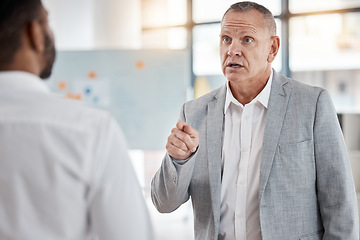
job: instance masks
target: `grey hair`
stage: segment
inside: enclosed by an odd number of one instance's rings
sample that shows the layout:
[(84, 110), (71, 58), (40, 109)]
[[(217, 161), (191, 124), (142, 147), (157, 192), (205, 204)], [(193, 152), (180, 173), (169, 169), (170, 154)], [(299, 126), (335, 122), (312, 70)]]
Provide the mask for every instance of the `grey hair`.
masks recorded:
[(240, 2), (232, 4), (226, 11), (223, 16), (222, 19), (223, 20), (225, 16), (228, 12), (234, 10), (232, 11), (246, 12), (252, 10), (256, 10), (262, 14), (264, 18), (265, 23), (268, 28), (271, 35), (274, 36), (276, 35), (276, 23), (273, 15), (270, 10), (263, 6), (254, 2), (246, 1), (242, 1), (244, 2)]

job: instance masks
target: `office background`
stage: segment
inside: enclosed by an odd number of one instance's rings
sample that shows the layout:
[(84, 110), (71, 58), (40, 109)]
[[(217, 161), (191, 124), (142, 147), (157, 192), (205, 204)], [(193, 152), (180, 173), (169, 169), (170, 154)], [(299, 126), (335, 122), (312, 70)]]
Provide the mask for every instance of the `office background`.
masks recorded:
[[(167, 136), (177, 120), (181, 104), (185, 101), (201, 95), (226, 83), (221, 73), (219, 53), (219, 44), (220, 20), (226, 9), (236, 1), (224, 0), (65, 0), (42, 0), (49, 11), (50, 24), (54, 31), (58, 53), (53, 74), (47, 83), (54, 92), (96, 107), (109, 110), (117, 119), (121, 125), (128, 140), (130, 154), (144, 191), (152, 217), (156, 234), (158, 240), (168, 239), (179, 240), (191, 239), (193, 235), (191, 206), (186, 204), (172, 214), (159, 214), (153, 207), (149, 196), (151, 179), (160, 164), (165, 151), (165, 145)], [(360, 191), (360, 0), (254, 0), (270, 9), (276, 17), (278, 29), (277, 33), (281, 39), (281, 48), (273, 67), (283, 74), (304, 82), (326, 88), (332, 96), (344, 133), (353, 169), (357, 191)]]

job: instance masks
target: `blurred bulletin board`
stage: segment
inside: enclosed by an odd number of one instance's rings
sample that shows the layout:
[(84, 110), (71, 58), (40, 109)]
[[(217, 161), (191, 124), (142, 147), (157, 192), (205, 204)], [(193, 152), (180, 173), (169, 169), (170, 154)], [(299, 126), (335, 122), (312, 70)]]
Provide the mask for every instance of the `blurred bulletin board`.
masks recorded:
[(118, 121), (126, 137), (130, 149), (157, 150), (163, 150), (168, 136), (178, 120), (181, 105), (185, 102), (187, 89), (190, 83), (188, 57), (186, 50), (98, 50), (96, 51), (62, 51), (58, 52), (52, 75), (48, 82), (52, 91), (92, 106), (110, 111)]

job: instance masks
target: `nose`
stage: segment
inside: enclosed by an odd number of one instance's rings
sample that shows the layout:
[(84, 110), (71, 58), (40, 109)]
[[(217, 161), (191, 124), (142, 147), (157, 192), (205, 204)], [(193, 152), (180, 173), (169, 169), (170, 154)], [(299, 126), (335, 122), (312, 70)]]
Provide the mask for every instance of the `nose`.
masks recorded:
[(231, 41), (233, 42), (229, 45), (227, 55), (231, 57), (232, 56), (241, 56), (241, 44), (236, 41)]

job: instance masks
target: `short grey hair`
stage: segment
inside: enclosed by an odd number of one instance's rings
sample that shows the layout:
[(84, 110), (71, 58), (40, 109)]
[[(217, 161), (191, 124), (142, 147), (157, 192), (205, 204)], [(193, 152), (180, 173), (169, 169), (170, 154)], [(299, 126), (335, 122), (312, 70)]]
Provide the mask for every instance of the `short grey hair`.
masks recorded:
[(276, 23), (273, 15), (270, 10), (263, 6), (254, 2), (246, 1), (242, 1), (244, 2), (240, 2), (232, 4), (226, 11), (223, 16), (222, 20), (223, 20), (225, 16), (229, 11), (234, 10), (232, 11), (246, 12), (252, 10), (256, 10), (261, 13), (263, 14), (265, 24), (268, 28), (271, 35), (274, 36), (276, 35)]

